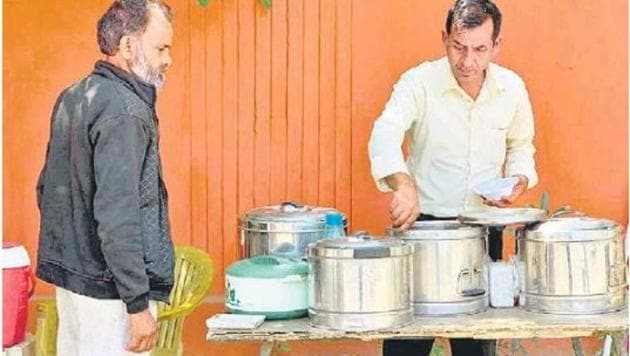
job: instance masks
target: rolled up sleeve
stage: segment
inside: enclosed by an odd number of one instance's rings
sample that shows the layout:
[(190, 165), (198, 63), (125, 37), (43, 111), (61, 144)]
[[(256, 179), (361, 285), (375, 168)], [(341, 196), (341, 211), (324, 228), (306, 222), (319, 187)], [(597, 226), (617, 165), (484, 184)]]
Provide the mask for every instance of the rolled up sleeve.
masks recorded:
[(371, 173), (379, 191), (388, 192), (392, 189), (385, 183), (385, 178), (396, 173), (403, 173), (410, 174), (402, 150), (405, 134), (419, 117), (420, 107), (424, 100), (424, 92), (403, 75), (395, 85), (391, 96), (381, 114), (374, 123), (369, 142), (368, 149), (371, 166)]

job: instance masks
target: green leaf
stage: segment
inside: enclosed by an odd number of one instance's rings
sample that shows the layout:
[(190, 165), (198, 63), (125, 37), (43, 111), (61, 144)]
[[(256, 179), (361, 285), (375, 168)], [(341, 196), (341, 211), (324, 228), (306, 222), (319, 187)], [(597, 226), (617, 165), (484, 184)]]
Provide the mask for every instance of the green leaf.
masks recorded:
[(261, 0), (262, 5), (268, 9), (270, 9), (272, 5), (272, 0)]
[(444, 346), (434, 343), (434, 344), (429, 355), (430, 356), (445, 356), (446, 354), (446, 352)]
[(545, 212), (548, 216), (549, 212), (549, 193), (546, 191), (545, 190), (542, 194), (540, 202), (540, 208), (545, 211)]
[(573, 337), (572, 339), (571, 337), (572, 345), (575, 356), (584, 356), (584, 352), (579, 338), (577, 337)]
[(203, 7), (205, 7), (209, 4), (209, 0), (197, 0), (199, 5)]
[(287, 342), (282, 342), (278, 344), (278, 350), (282, 352), (291, 352), (291, 347), (289, 343)]

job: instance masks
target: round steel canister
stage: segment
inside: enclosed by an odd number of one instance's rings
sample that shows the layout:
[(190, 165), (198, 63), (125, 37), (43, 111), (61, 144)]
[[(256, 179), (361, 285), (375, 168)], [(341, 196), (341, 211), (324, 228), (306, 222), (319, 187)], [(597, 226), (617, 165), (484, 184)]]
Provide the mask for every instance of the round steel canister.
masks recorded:
[(626, 295), (627, 285), (622, 230), (620, 226), (612, 221), (585, 217), (552, 219), (526, 229), (525, 238), (519, 238), (519, 251), (525, 267), (523, 289), (520, 298), (521, 304), (527, 310), (547, 313), (564, 314), (596, 314), (623, 310), (627, 306)]
[(486, 227), (466, 225), (454, 221), (421, 221), (414, 223), (407, 231), (399, 231), (392, 229), (387, 230), (387, 235), (401, 239), (414, 246), (412, 276), (413, 286), (412, 301), (414, 309), (416, 315), (439, 315), (472, 314), (484, 311), (488, 308), (488, 295), (485, 275), (487, 267), (486, 244), (485, 240), (487, 233)]
[(410, 276), (412, 247), (405, 242), (395, 239), (374, 239), (369, 236), (353, 236), (340, 239), (319, 241), (309, 246), (308, 257), (311, 273), (309, 277), (309, 323), (316, 327), (351, 331), (374, 330), (394, 328), (410, 323), (413, 319), (413, 311), (410, 301)]
[(330, 208), (314, 207), (291, 202), (286, 202), (279, 205), (269, 206), (253, 209), (240, 217), (239, 222), (241, 253), (241, 258), (248, 258), (260, 255), (273, 255), (292, 258), (306, 258), (306, 250), (309, 244), (325, 238), (325, 214), (331, 212), (342, 214), (344, 225), (347, 229), (347, 218), (340, 211)]

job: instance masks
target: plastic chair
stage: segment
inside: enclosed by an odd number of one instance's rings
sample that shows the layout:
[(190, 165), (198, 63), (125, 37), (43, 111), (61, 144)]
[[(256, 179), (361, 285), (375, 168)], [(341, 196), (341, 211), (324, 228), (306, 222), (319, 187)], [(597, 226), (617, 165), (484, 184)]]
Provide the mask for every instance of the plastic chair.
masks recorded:
[(170, 297), (171, 305), (163, 303), (158, 303), (158, 340), (152, 352), (152, 356), (183, 355), (182, 334), (184, 319), (203, 301), (214, 277), (214, 269), (211, 259), (205, 252), (190, 246), (176, 247), (175, 283)]
[[(202, 302), (212, 282), (214, 275), (214, 268), (210, 257), (203, 251), (190, 246), (176, 246), (175, 251), (176, 258), (175, 273), (175, 283), (170, 296), (171, 306), (164, 303), (158, 303), (158, 340), (152, 352), (152, 356), (174, 356), (183, 354), (182, 335), (184, 319)], [(38, 303), (37, 310), (36, 355), (41, 356), (56, 356), (57, 327), (58, 320), (55, 300)]]
[(38, 303), (37, 308), (36, 333), (35, 355), (40, 356), (56, 356), (56, 351), (57, 331), (58, 319), (55, 300), (49, 300)]

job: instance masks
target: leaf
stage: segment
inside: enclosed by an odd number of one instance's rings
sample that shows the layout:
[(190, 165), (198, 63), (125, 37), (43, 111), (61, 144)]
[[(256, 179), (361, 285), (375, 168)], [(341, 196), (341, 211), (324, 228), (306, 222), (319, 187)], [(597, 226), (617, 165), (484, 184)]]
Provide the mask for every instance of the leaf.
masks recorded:
[(278, 350), (282, 352), (291, 352), (291, 347), (289, 343), (287, 342), (282, 342), (278, 344)]
[(545, 212), (548, 216), (549, 212), (549, 193), (546, 191), (545, 190), (542, 194), (540, 202), (540, 208), (545, 211)]
[(574, 351), (575, 356), (584, 356), (584, 354), (580, 340), (578, 337), (573, 337), (572, 339), (571, 337), (573, 351)]
[(434, 344), (429, 355), (430, 356), (445, 356), (446, 354), (444, 346), (434, 343)]
[(205, 7), (209, 4), (209, 0), (197, 0), (199, 5), (203, 7)]
[(261, 0), (262, 5), (266, 8), (269, 9), (271, 8), (272, 4), (272, 0)]

